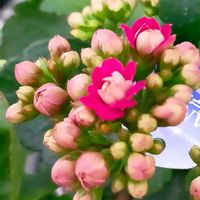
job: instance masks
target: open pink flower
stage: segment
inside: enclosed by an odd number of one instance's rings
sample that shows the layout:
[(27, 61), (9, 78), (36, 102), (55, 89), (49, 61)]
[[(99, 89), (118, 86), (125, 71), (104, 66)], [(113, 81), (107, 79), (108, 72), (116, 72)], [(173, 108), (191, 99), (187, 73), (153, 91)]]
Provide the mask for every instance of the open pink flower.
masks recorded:
[(130, 62), (124, 67), (117, 59), (113, 58), (109, 58), (103, 62), (101, 67), (96, 67), (92, 74), (92, 84), (89, 85), (88, 90), (88, 96), (82, 97), (81, 102), (90, 108), (94, 110), (100, 119), (105, 120), (114, 120), (120, 118), (124, 116), (124, 109), (130, 108), (136, 105), (136, 102), (132, 97), (145, 87), (145, 81), (138, 81), (137, 83), (132, 81), (134, 76), (136, 72), (136, 62)]
[(174, 42), (176, 38), (175, 34), (171, 36), (171, 26), (170, 24), (166, 24), (162, 26), (159, 25), (157, 21), (153, 18), (151, 18), (143, 17), (139, 19), (130, 27), (125, 24), (120, 25), (121, 28), (124, 32), (128, 40), (128, 41), (132, 48), (136, 49), (139, 53), (147, 55), (149, 54), (153, 54), (154, 56), (159, 55), (166, 49), (170, 47)]

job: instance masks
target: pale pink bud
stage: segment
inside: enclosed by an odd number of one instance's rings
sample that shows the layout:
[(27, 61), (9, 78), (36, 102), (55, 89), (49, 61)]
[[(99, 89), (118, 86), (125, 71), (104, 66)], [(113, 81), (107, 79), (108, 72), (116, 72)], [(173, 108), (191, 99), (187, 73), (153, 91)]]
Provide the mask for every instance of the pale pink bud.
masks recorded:
[(85, 6), (82, 11), (82, 15), (83, 17), (87, 17), (92, 15), (92, 10), (91, 6)]
[(79, 12), (72, 12), (68, 17), (67, 22), (68, 20), (68, 24), (69, 24), (71, 28), (78, 28), (80, 26), (84, 25), (84, 19), (81, 13)]
[(78, 101), (79, 99), (87, 94), (87, 88), (90, 83), (90, 77), (86, 74), (79, 74), (75, 76), (72, 79), (67, 82), (67, 91), (69, 95), (73, 100)]
[(188, 103), (190, 101), (192, 93), (192, 89), (188, 86), (183, 84), (177, 84), (179, 85), (174, 85), (171, 89), (174, 94), (174, 98), (175, 97), (181, 100), (185, 103)]
[(36, 90), (34, 97), (34, 105), (37, 110), (41, 113), (45, 115), (50, 116), (55, 114), (61, 110), (64, 103), (66, 102), (67, 98), (67, 92), (53, 83), (48, 83), (41, 86), (41, 87)]
[(56, 142), (62, 147), (69, 149), (76, 149), (77, 147), (76, 139), (79, 137), (80, 133), (80, 129), (74, 123), (70, 118), (65, 118), (64, 121), (57, 123), (54, 127), (52, 131), (52, 134)]
[(89, 193), (83, 193), (83, 194), (80, 192), (76, 192), (73, 198), (73, 200), (92, 200), (92, 195)]
[(89, 190), (95, 187), (98, 187), (105, 183), (108, 177), (108, 170), (106, 166), (106, 163), (103, 157), (100, 153), (94, 152), (85, 152), (79, 157), (76, 163), (75, 171), (76, 175), (81, 183), (82, 187), (86, 190)]
[(134, 198), (141, 199), (147, 194), (148, 189), (148, 185), (147, 181), (143, 181), (137, 182), (133, 181), (129, 181), (128, 184), (128, 191), (130, 195)]
[(96, 12), (102, 12), (104, 7), (104, 0), (91, 0), (91, 6), (93, 11)]
[(73, 108), (70, 113), (69, 115), (69, 119), (70, 118), (74, 120), (76, 124), (84, 126), (88, 126), (92, 125), (95, 121), (96, 117), (94, 112), (85, 106), (83, 105), (77, 108)]
[(26, 116), (22, 113), (23, 106), (22, 103), (19, 102), (14, 104), (10, 106), (9, 106), (6, 112), (6, 115), (5, 116), (7, 120), (13, 123), (18, 123), (22, 122), (26, 120)]
[(137, 38), (136, 43), (136, 48), (139, 53), (143, 55), (148, 55), (152, 53), (159, 45), (164, 39), (164, 37), (160, 30), (154, 29), (149, 29), (140, 33)]
[(182, 43), (175, 46), (175, 49), (177, 49), (181, 57), (180, 58), (181, 64), (185, 65), (186, 64), (193, 64), (198, 65), (200, 61), (200, 56), (199, 51), (192, 43), (188, 42), (182, 42)]
[(143, 132), (150, 133), (156, 129), (157, 127), (157, 123), (156, 119), (151, 116), (152, 115), (146, 114), (142, 114), (139, 119), (138, 122), (138, 127), (139, 131)]
[(80, 64), (80, 59), (79, 54), (75, 51), (68, 51), (70, 52), (63, 53), (60, 58), (60, 59), (62, 62), (64, 66), (64, 67), (68, 68), (71, 67), (75, 67), (75, 68), (79, 66)]
[(41, 74), (41, 70), (39, 68), (35, 63), (28, 61), (23, 61), (23, 62), (16, 64), (15, 69), (15, 77), (18, 82), (22, 85), (33, 85), (37, 84), (37, 83), (39, 79)]
[(161, 77), (157, 74), (155, 73), (151, 73), (151, 74), (147, 76), (146, 81), (146, 87), (150, 89), (152, 89), (161, 88), (163, 85), (163, 81)]
[(35, 90), (33, 87), (29, 86), (21, 86), (16, 92), (16, 94), (19, 100), (23, 102), (24, 103), (32, 103), (33, 101), (34, 94)]
[(112, 11), (116, 12), (120, 11), (123, 7), (124, 5), (122, 1), (120, 0), (105, 0), (106, 5), (107, 5), (109, 10)]
[(110, 151), (114, 159), (118, 160), (122, 159), (126, 156), (128, 151), (128, 147), (126, 143), (127, 142), (120, 141), (115, 143), (110, 147)]
[(50, 150), (54, 151), (55, 152), (59, 152), (57, 153), (62, 152), (63, 152), (63, 148), (58, 145), (58, 143), (57, 143), (52, 135), (52, 130), (53, 129), (49, 130), (45, 133), (43, 141), (43, 144)]
[(194, 199), (195, 200), (200, 200), (200, 176), (198, 176), (198, 177), (194, 179), (191, 183), (190, 188), (190, 192), (192, 196)]
[(131, 135), (130, 139), (132, 150), (135, 152), (144, 152), (150, 149), (153, 145), (153, 140), (151, 136), (149, 135), (144, 134), (140, 133), (135, 133)]
[(70, 190), (72, 189), (76, 181), (75, 168), (75, 161), (70, 160), (65, 156), (56, 161), (52, 168), (51, 173), (52, 181), (53, 179), (54, 183), (58, 185), (58, 186), (65, 187), (65, 189)]
[(57, 35), (53, 37), (49, 42), (48, 47), (51, 57), (55, 58), (59, 58), (61, 55), (62, 54), (65, 52), (69, 51), (71, 48), (71, 47), (68, 41), (64, 38), (59, 35)]
[(187, 84), (192, 87), (195, 88), (195, 89), (200, 87), (200, 70), (199, 66), (192, 64), (187, 64), (185, 65), (184, 65), (182, 69), (181, 74), (186, 83)]
[(127, 172), (130, 177), (134, 180), (139, 181), (147, 180), (153, 176), (155, 171), (155, 159), (151, 156), (148, 155), (146, 156), (142, 154), (136, 153), (132, 153), (129, 157), (128, 159)]
[(166, 120), (165, 121), (169, 124), (167, 125), (173, 126), (177, 125), (183, 121), (185, 117), (187, 110), (186, 106), (184, 102), (178, 98), (174, 97), (169, 97), (166, 102), (162, 105), (161, 106), (157, 106), (153, 109), (152, 114), (156, 117), (160, 119)]
[(121, 39), (113, 32), (109, 30), (105, 29), (98, 29), (93, 35), (91, 43), (91, 47), (96, 50), (98, 50), (105, 54), (105, 55), (114, 56), (118, 55), (122, 52), (123, 48), (123, 44)]

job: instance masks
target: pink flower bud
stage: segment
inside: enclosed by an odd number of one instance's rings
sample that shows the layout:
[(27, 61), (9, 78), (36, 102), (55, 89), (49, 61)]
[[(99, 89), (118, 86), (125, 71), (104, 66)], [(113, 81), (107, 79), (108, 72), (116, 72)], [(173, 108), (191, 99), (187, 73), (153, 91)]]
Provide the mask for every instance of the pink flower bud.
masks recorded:
[(143, 55), (148, 55), (152, 53), (159, 45), (164, 39), (164, 37), (160, 30), (154, 29), (156, 30), (150, 29), (149, 29), (140, 33), (137, 38), (136, 43), (136, 48), (139, 53)]
[(91, 43), (91, 47), (96, 50), (98, 50), (105, 54), (109, 56), (113, 56), (118, 55), (122, 52), (123, 48), (123, 44), (120, 38), (113, 32), (109, 30), (105, 29), (98, 29), (93, 35)]
[(37, 84), (37, 83), (39, 79), (41, 74), (41, 70), (39, 68), (36, 64), (29, 61), (23, 61), (23, 62), (16, 64), (15, 69), (15, 77), (18, 82), (22, 85), (33, 85)]
[(52, 168), (51, 173), (52, 181), (53, 179), (54, 183), (58, 185), (58, 186), (65, 187), (65, 189), (70, 190), (72, 189), (74, 184), (75, 184), (76, 180), (75, 169), (75, 161), (70, 160), (65, 156), (56, 161)]
[(65, 52), (69, 51), (71, 48), (71, 47), (68, 41), (64, 38), (59, 35), (57, 35), (53, 37), (49, 42), (48, 47), (51, 57), (55, 58), (59, 58), (61, 55), (62, 54)]
[(149, 135), (144, 134), (140, 133), (135, 133), (131, 135), (130, 139), (132, 150), (135, 152), (144, 152), (150, 149), (153, 145), (153, 140), (151, 136)]
[(177, 125), (183, 121), (185, 117), (187, 111), (186, 106), (184, 102), (178, 98), (174, 97), (169, 97), (163, 105), (155, 107), (152, 112), (152, 114), (156, 117), (160, 119), (162, 119), (166, 121), (168, 125), (173, 126)]
[(147, 180), (153, 176), (155, 171), (155, 161), (153, 157), (148, 155), (146, 156), (142, 154), (136, 153), (132, 153), (129, 157), (128, 159), (127, 172), (130, 177), (134, 180), (139, 181)]
[(92, 195), (89, 193), (85, 193), (81, 194), (80, 192), (76, 192), (73, 198), (73, 200), (92, 200)]
[(105, 4), (104, 0), (91, 0), (91, 3), (92, 11), (96, 13), (97, 12), (102, 12), (104, 7), (104, 2)]
[(79, 136), (80, 135), (80, 131), (79, 127), (76, 126), (73, 121), (69, 118), (65, 118), (64, 121), (57, 123), (54, 127), (52, 131), (52, 134), (56, 142), (62, 147), (69, 149), (76, 149), (77, 145), (76, 140)]
[(180, 59), (181, 63), (181, 64), (185, 65), (186, 64), (193, 64), (198, 65), (200, 61), (200, 56), (199, 51), (192, 43), (188, 42), (183, 42), (175, 46), (175, 49), (177, 49), (181, 57)]
[(86, 190), (90, 190), (92, 188), (101, 186), (104, 182), (105, 183), (108, 177), (108, 170), (106, 166), (106, 163), (103, 157), (100, 153), (94, 152), (85, 152), (79, 157), (76, 163), (75, 171), (76, 175), (81, 183), (82, 187)]
[(181, 72), (181, 76), (182, 76), (186, 83), (187, 84), (192, 87), (195, 88), (195, 89), (200, 87), (200, 71), (199, 66), (192, 64), (188, 64), (184, 65)]
[(188, 86), (183, 84), (177, 84), (179, 85), (174, 85), (171, 89), (174, 94), (174, 97), (178, 98), (184, 102), (184, 103), (188, 103), (190, 101), (192, 93), (192, 89)]
[(106, 5), (107, 5), (109, 10), (112, 11), (116, 12), (120, 11), (123, 7), (124, 5), (122, 1), (120, 0), (105, 0)]
[(195, 200), (200, 200), (200, 176), (198, 176), (198, 177), (194, 179), (191, 183), (190, 188), (190, 192), (192, 196), (194, 199)]
[(84, 19), (81, 13), (79, 12), (72, 12), (68, 17), (67, 22), (68, 20), (68, 25), (69, 23), (70, 27), (74, 29), (74, 28), (78, 28), (80, 26), (84, 25)]
[(87, 88), (90, 83), (90, 79), (88, 75), (86, 74), (79, 74), (75, 76), (72, 79), (67, 82), (67, 91), (69, 95), (73, 100), (78, 101), (79, 99), (87, 94)]
[(92, 125), (95, 121), (96, 117), (95, 113), (87, 107), (83, 105), (77, 108), (73, 108), (70, 113), (69, 115), (69, 119), (70, 118), (74, 120), (76, 124), (84, 126), (88, 126)]
[(61, 110), (63, 105), (67, 99), (67, 92), (53, 83), (48, 83), (41, 86), (41, 87), (36, 90), (34, 97), (34, 105), (37, 110), (41, 113), (45, 115), (50, 116), (55, 114)]
[(79, 54), (75, 51), (70, 51), (65, 53), (63, 53), (60, 58), (60, 59), (62, 62), (65, 68), (75, 67), (75, 68), (79, 66), (80, 64), (80, 59)]
[(163, 81), (161, 77), (157, 74), (155, 73), (151, 73), (151, 74), (147, 76), (146, 81), (147, 79), (146, 84), (146, 86), (147, 88), (152, 89), (161, 88), (163, 85)]
[(119, 141), (115, 143), (110, 147), (110, 151), (114, 159), (118, 160), (122, 159), (126, 156), (128, 151), (128, 147), (126, 143), (127, 142)]

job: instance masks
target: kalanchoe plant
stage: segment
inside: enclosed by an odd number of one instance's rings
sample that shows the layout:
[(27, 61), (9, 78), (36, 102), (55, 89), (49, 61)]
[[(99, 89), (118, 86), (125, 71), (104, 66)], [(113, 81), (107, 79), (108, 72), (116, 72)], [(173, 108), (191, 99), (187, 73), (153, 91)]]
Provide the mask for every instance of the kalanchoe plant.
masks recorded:
[[(17, 93), (20, 102), (9, 107), (6, 114), (6, 118), (13, 123), (19, 123), (34, 117), (37, 112), (49, 117), (54, 124), (51, 130), (47, 130), (44, 136), (44, 144), (51, 150), (57, 153), (61, 158), (57, 160), (53, 166), (51, 175), (54, 183), (68, 191), (75, 191), (74, 200), (98, 200), (97, 196), (109, 178), (112, 182), (112, 191), (116, 193), (126, 189), (133, 198), (142, 199), (148, 192), (148, 180), (152, 178), (156, 169), (156, 160), (152, 154), (161, 154), (165, 146), (165, 141), (153, 138), (151, 133), (161, 126), (175, 126), (183, 121), (187, 111), (187, 104), (191, 97), (192, 90), (200, 87), (200, 56), (199, 51), (192, 43), (186, 42), (173, 46), (176, 36), (171, 34), (171, 25), (167, 24), (162, 26), (153, 18), (142, 17), (134, 22), (131, 27), (124, 24), (120, 26), (126, 35), (120, 36), (110, 30), (104, 29), (97, 30), (92, 36), (91, 47), (82, 50), (80, 55), (71, 49), (69, 42), (60, 36), (56, 36), (50, 40), (49, 46), (50, 57), (33, 63), (26, 61), (16, 65), (15, 75), (18, 82), (23, 85)], [(128, 5), (130, 11), (133, 7), (134, 1), (119, 1), (115, 4), (111, 1), (100, 1), (96, 4), (92, 4), (93, 11), (90, 16), (83, 18), (86, 14), (86, 9), (82, 14), (78, 13), (71, 14), (68, 19), (72, 29), (72, 33), (76, 36), (75, 31), (79, 32), (93, 20), (101, 22), (103, 12), (119, 12)], [(200, 196), (199, 176), (192, 182), (190, 190), (194, 199), (198, 200)], [(199, 160), (193, 150), (191, 154), (194, 161), (199, 165)], [(88, 37), (78, 37), (86, 40)], [(77, 74), (75, 69), (81, 69)], [(31, 105), (29, 109), (26, 109), (27, 105)], [(102, 26), (93, 26), (94, 29)]]

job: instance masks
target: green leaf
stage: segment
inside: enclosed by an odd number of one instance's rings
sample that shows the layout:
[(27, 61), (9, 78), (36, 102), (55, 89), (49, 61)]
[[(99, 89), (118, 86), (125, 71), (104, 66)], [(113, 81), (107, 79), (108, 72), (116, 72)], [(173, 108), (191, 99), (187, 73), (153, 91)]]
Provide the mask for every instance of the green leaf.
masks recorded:
[(68, 14), (74, 11), (81, 11), (83, 7), (88, 5), (90, 4), (90, 0), (83, 0), (79, 1), (69, 0), (51, 0), (43, 0), (40, 7), (42, 11), (53, 13), (55, 13), (59, 15), (66, 14)]
[(154, 177), (150, 179), (149, 184), (149, 193), (154, 193), (158, 191), (163, 187), (165, 183), (170, 181), (172, 177), (172, 170), (168, 169), (160, 168), (156, 168), (156, 171)]
[(177, 42), (188, 41), (192, 42), (197, 45), (200, 38), (200, 35), (198, 30), (200, 30), (200, 11), (199, 13), (200, 7), (200, 1), (198, 0), (175, 0), (171, 1), (167, 0), (160, 0), (159, 5), (159, 16), (164, 23), (171, 23), (173, 26), (172, 25), (173, 31), (176, 35), (177, 33)]
[(54, 14), (46, 13), (39, 10), (39, 5), (40, 7), (41, 0), (29, 0), (17, 5), (15, 9), (15, 15), (8, 20), (3, 28), (3, 39), (2, 44), (0, 48), (0, 54), (2, 58), (7, 58), (15, 56), (20, 56), (22, 53), (24, 48), (28, 46), (32, 42), (44, 39), (49, 39), (55, 35), (58, 34), (68, 37), (69, 35), (67, 31), (68, 27), (64, 16), (58, 16)]
[(17, 200), (18, 198), (21, 186), (22, 176), (24, 165), (24, 153), (22, 148), (17, 138), (12, 125), (5, 120), (5, 113), (8, 106), (8, 103), (3, 94), (3, 93), (0, 92), (0, 106), (1, 110), (0, 115), (0, 140), (1, 154), (0, 167), (1, 171), (0, 176), (1, 183), (0, 192), (0, 199), (11, 200)]

